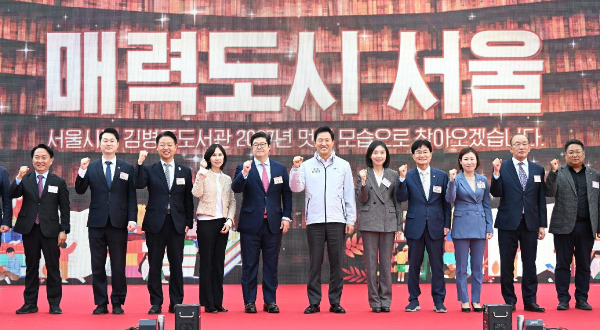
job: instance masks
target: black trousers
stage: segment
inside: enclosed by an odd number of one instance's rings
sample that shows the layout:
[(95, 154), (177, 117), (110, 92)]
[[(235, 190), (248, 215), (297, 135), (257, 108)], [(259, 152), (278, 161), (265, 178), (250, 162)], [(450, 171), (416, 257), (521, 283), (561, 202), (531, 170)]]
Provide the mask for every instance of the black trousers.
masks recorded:
[(535, 262), (537, 253), (538, 235), (538, 231), (529, 231), (526, 226), (524, 219), (522, 219), (517, 230), (498, 230), (498, 238), (501, 268), (501, 289), (502, 295), (506, 304), (517, 304), (517, 298), (514, 289), (514, 264), (517, 251), (520, 244), (522, 265), (523, 269), (522, 274), (522, 296), (524, 304), (529, 304), (536, 303), (536, 297), (538, 282)]
[(200, 305), (207, 307), (221, 307), (223, 304), (223, 287), (224, 265), (225, 251), (229, 234), (221, 234), (220, 232), (226, 220), (225, 218), (212, 220), (201, 220), (197, 221), (197, 235), (199, 247), (199, 261)]
[(50, 305), (59, 305), (62, 297), (62, 285), (59, 267), (60, 249), (58, 245), (58, 237), (46, 237), (42, 235), (39, 225), (34, 225), (29, 234), (22, 234), (25, 253), (26, 271), (24, 298), (25, 304), (30, 304), (37, 305), (39, 288), (39, 265), (42, 251), (44, 256), (47, 273), (46, 285), (47, 289), (47, 298)]
[(339, 304), (341, 299), (343, 284), (343, 275), (341, 267), (341, 262), (343, 254), (346, 223), (318, 223), (308, 225), (306, 229), (310, 260), (309, 276), (307, 288), (309, 303), (319, 305), (321, 300), (321, 270), (324, 258), (324, 248), (326, 243), (330, 265), (329, 288), (329, 300), (330, 304)]
[(148, 249), (149, 272), (147, 285), (150, 296), (150, 301), (152, 305), (163, 305), (163, 296), (161, 280), (161, 273), (165, 251), (166, 247), (170, 270), (169, 287), (170, 305), (182, 304), (184, 295), (183, 286), (183, 273), (182, 269), (184, 242), (185, 234), (179, 234), (175, 229), (171, 215), (167, 213), (163, 228), (157, 233), (146, 232), (146, 242)]
[(571, 263), (574, 255), (575, 257), (576, 270), (575, 277), (575, 297), (576, 301), (587, 301), (588, 297), (590, 278), (590, 273), (591, 253), (594, 243), (594, 236), (589, 222), (577, 222), (573, 231), (568, 234), (554, 234), (554, 242), (556, 254), (555, 285), (559, 301), (564, 301), (569, 302), (571, 298), (569, 292), (569, 288), (571, 276)]
[(424, 258), (424, 253), (427, 249), (431, 270), (431, 293), (434, 303), (444, 303), (446, 293), (443, 269), (443, 264), (444, 238), (438, 239), (432, 239), (429, 233), (428, 226), (426, 225), (422, 236), (417, 239), (407, 239), (407, 243), (409, 247), (408, 252), (409, 266), (408, 281), (409, 301), (417, 300), (421, 293), (419, 282), (422, 265)]
[(107, 256), (107, 250), (110, 255), (112, 291), (110, 300), (112, 304), (124, 304), (127, 292), (126, 278), (125, 269), (126, 265), (127, 239), (128, 233), (126, 228), (116, 228), (112, 226), (109, 219), (105, 228), (88, 228), (89, 245), (91, 257), (92, 277), (94, 300), (95, 305), (105, 305), (109, 303), (108, 299), (107, 288), (108, 282), (105, 267)]

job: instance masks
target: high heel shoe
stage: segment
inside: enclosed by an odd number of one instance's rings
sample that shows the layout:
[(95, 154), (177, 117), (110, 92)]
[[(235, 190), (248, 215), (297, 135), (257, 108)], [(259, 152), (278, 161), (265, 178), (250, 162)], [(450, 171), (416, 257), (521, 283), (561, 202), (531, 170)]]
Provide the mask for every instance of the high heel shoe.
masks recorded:
[(474, 312), (483, 312), (483, 307), (480, 307), (476, 308), (473, 304), (472, 302), (471, 305), (471, 306)]
[(469, 313), (471, 310), (471, 308), (469, 307), (463, 307), (462, 303), (461, 305), (461, 312)]

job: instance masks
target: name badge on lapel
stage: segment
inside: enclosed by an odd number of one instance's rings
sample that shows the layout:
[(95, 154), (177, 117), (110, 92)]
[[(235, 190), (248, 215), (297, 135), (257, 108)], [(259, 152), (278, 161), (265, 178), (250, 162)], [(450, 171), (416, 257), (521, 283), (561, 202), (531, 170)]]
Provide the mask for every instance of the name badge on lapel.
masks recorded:
[(382, 184), (388, 188), (390, 187), (391, 183), (387, 178), (383, 178), (382, 180)]
[(597, 181), (592, 181), (592, 187), (596, 189), (600, 189), (600, 183)]
[(49, 185), (48, 188), (48, 192), (51, 193), (58, 193), (58, 187), (56, 186)]
[(541, 175), (534, 175), (534, 182), (539, 183), (541, 182)]
[(485, 183), (481, 181), (478, 181), (477, 184), (477, 188), (480, 189), (485, 189)]
[(176, 184), (179, 185), (185, 185), (185, 178), (176, 178)]
[(439, 186), (434, 185), (432, 189), (433, 192), (436, 193), (440, 194), (442, 192), (442, 188), (443, 187)]
[(279, 177), (276, 177), (272, 180), (274, 180), (274, 184), (282, 184), (283, 182), (282, 176), (277, 176)]
[(120, 179), (127, 181), (128, 181), (129, 175), (128, 173), (121, 172), (120, 175)]

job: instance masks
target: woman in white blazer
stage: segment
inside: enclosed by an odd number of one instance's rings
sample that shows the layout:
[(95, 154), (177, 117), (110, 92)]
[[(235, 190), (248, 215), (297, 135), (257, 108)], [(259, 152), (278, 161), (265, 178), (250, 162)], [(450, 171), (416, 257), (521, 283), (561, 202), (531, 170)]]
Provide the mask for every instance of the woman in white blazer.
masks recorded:
[[(479, 165), (479, 159), (476, 149), (468, 147), (461, 150), (458, 157), (458, 165), (461, 171), (458, 175), (455, 169), (449, 170), (449, 182), (445, 197), (447, 202), (454, 203), (453, 219), (451, 230), (451, 235), (454, 245), (456, 261), (456, 278), (458, 299), (461, 303), (461, 311), (470, 313), (472, 305), (474, 312), (483, 312), (480, 302), (481, 289), (483, 277), (482, 266), (486, 239), (490, 239), (493, 235), (491, 205), (490, 200), (489, 185), (486, 177), (475, 172)], [(471, 259), (471, 306), (469, 306), (469, 297), (467, 287), (467, 269), (469, 254)]]
[(205, 307), (205, 311), (210, 313), (227, 312), (223, 305), (223, 283), (225, 251), (228, 238), (228, 233), (233, 224), (233, 220), (236, 209), (236, 201), (231, 187), (232, 179), (221, 171), (227, 162), (227, 156), (223, 147), (218, 144), (212, 144), (205, 153), (192, 190), (193, 195), (200, 199), (196, 213), (197, 225), (197, 237), (199, 249), (200, 266), (200, 304)]

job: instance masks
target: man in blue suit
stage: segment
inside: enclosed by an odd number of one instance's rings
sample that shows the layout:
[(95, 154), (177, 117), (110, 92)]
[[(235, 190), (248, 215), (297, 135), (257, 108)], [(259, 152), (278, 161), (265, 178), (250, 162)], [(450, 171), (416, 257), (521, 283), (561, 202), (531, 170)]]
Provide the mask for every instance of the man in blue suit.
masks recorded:
[(12, 200), (9, 191), (10, 185), (8, 173), (5, 168), (0, 166), (0, 195), (2, 203), (2, 208), (0, 211), (0, 232), (4, 233), (9, 231), (12, 226)]
[(279, 313), (279, 309), (276, 303), (276, 292), (278, 285), (277, 270), (282, 234), (287, 232), (291, 224), (292, 193), (289, 187), (289, 181), (287, 169), (284, 165), (269, 158), (271, 137), (260, 130), (251, 137), (251, 142), (254, 158), (238, 165), (232, 183), (232, 190), (237, 193), (244, 193), (238, 223), (238, 230), (241, 236), (242, 274), (242, 288), (246, 313), (257, 313), (255, 304), (257, 289), (257, 278), (259, 259), (262, 249), (263, 265), (263, 295), (264, 303), (263, 310), (270, 313)]
[(490, 188), (492, 196), (501, 198), (494, 227), (498, 229), (498, 236), (501, 270), (501, 285), (502, 295), (506, 304), (510, 304), (514, 312), (517, 300), (514, 290), (513, 276), (514, 270), (514, 261), (519, 244), (523, 266), (522, 287), (522, 295), (525, 311), (544, 312), (544, 308), (539, 306), (536, 301), (537, 284), (538, 284), (536, 267), (537, 241), (544, 238), (547, 225), (547, 217), (544, 180), (545, 172), (544, 168), (526, 159), (530, 150), (528, 138), (523, 134), (517, 134), (511, 138), (511, 150), (513, 158), (503, 161), (497, 158), (493, 162), (493, 176)]
[(160, 314), (163, 301), (163, 295), (161, 281), (161, 271), (166, 247), (170, 270), (169, 289), (170, 302), (169, 307), (169, 312), (174, 314), (174, 306), (183, 302), (183, 274), (182, 269), (185, 235), (193, 225), (194, 210), (192, 190), (193, 182), (190, 168), (174, 161), (177, 148), (177, 137), (170, 131), (166, 131), (157, 135), (156, 140), (160, 161), (150, 165), (143, 165), (148, 153), (144, 150), (140, 151), (136, 173), (136, 188), (142, 189), (147, 187), (149, 195), (142, 227), (146, 234), (146, 242), (148, 249), (148, 260), (149, 264), (148, 287), (151, 305), (148, 314)]
[(105, 267), (107, 256), (107, 250), (110, 255), (112, 284), (111, 302), (113, 307), (113, 314), (124, 314), (121, 306), (125, 301), (127, 291), (125, 270), (126, 266), (127, 241), (128, 231), (135, 231), (137, 220), (137, 206), (134, 169), (132, 165), (115, 157), (119, 146), (119, 135), (117, 130), (113, 128), (106, 128), (99, 136), (102, 158), (90, 163), (90, 158), (83, 158), (75, 182), (75, 189), (78, 194), (84, 194), (90, 187), (91, 197), (87, 226), (88, 230), (92, 269), (92, 279), (95, 308), (92, 314), (108, 314), (107, 278)]
[(420, 271), (424, 256), (425, 249), (427, 249), (432, 275), (431, 291), (434, 303), (434, 311), (441, 313), (447, 312), (444, 302), (446, 291), (443, 270), (444, 236), (449, 232), (451, 221), (451, 205), (445, 200), (448, 178), (445, 172), (431, 167), (430, 164), (433, 153), (431, 143), (427, 140), (416, 140), (411, 147), (411, 152), (418, 168), (407, 171), (407, 165), (402, 165), (399, 169), (399, 181), (397, 189), (397, 199), (401, 202), (408, 201), (408, 207), (406, 217), (404, 232), (409, 248), (409, 272), (408, 279), (409, 303), (404, 310), (411, 313), (420, 310), (418, 298), (421, 293), (419, 286)]

